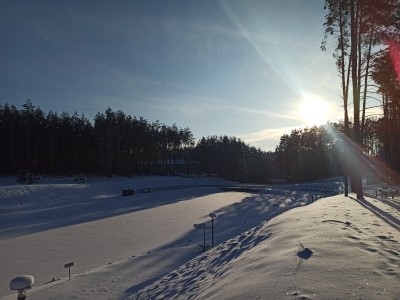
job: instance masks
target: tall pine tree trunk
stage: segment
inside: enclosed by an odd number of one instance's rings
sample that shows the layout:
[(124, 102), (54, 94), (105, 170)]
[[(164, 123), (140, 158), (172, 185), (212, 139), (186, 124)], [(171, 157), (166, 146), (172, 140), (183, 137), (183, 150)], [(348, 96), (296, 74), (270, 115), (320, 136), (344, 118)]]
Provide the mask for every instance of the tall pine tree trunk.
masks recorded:
[[(350, 0), (351, 33), (351, 49), (350, 53), (352, 65), (352, 70), (351, 68), (352, 76), (353, 97), (354, 119), (354, 133), (353, 137), (355, 142), (355, 147), (361, 146), (360, 121), (360, 88), (358, 74), (359, 76), (358, 53), (359, 40), (358, 30), (358, 26), (359, 18), (358, 14), (359, 10), (358, 5), (354, 0)], [(361, 169), (361, 166), (354, 165), (351, 171), (351, 175), (352, 189), (357, 195), (357, 199), (362, 199), (363, 197)], [(362, 151), (358, 149), (353, 149), (356, 155), (362, 155)]]
[[(344, 111), (344, 117), (345, 135), (349, 138), (349, 128), (348, 105), (348, 96), (349, 78), (351, 62), (351, 59), (349, 59), (347, 73), (346, 75), (345, 58), (345, 53), (344, 28), (345, 25), (343, 13), (344, 13), (343, 6), (342, 2), (340, 2), (339, 7), (339, 20), (340, 40), (340, 44), (339, 48), (341, 53), (340, 69), (342, 84), (342, 92)], [(344, 179), (345, 187), (344, 193), (347, 198), (348, 194), (348, 170), (345, 165), (343, 169), (344, 171)]]

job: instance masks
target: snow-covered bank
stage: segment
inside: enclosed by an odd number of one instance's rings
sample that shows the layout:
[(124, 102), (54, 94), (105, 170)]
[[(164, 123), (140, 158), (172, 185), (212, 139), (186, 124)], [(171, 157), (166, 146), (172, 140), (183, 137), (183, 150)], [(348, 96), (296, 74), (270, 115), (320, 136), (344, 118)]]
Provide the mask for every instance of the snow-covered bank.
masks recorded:
[[(226, 191), (217, 188), (231, 183), (215, 178), (143, 177), (130, 179), (122, 178), (90, 180), (81, 184), (51, 180), (32, 186), (0, 184), (0, 300), (16, 299), (8, 289), (9, 282), (15, 275), (30, 274), (35, 276), (36, 286), (28, 292), (29, 299), (185, 299), (190, 298), (209, 299), (400, 299), (400, 291), (396, 284), (400, 278), (399, 222), (398, 199), (365, 198), (366, 204), (341, 196), (321, 199), (310, 205), (315, 186), (287, 186), (275, 187), (257, 186), (258, 192)], [(216, 247), (202, 254), (198, 246), (203, 240), (202, 233), (192, 227), (194, 223), (209, 222), (209, 212), (216, 213), (215, 228)], [(137, 194), (133, 197), (121, 197), (122, 189), (130, 188), (146, 190), (167, 185), (173, 189)], [(71, 281), (67, 280), (68, 273), (63, 264), (74, 261)], [(173, 187), (198, 185), (184, 189)], [(302, 207), (285, 213), (281, 213), (294, 207)]]
[[(34, 275), (37, 284), (29, 293), (31, 299), (51, 299), (57, 285), (57, 297), (61, 295), (65, 298), (93, 299), (95, 291), (97, 299), (112, 299), (134, 292), (174, 269), (200, 253), (198, 245), (202, 240), (202, 233), (193, 229), (193, 224), (208, 221), (210, 212), (217, 213), (215, 239), (217, 244), (235, 236), (284, 210), (311, 202), (307, 194), (292, 191), (266, 190), (258, 195), (240, 192), (222, 192), (219, 188), (205, 185), (227, 185), (226, 181), (214, 178), (144, 177), (131, 179), (93, 180), (80, 184), (49, 179), (36, 185), (0, 185), (0, 261), (1, 265), (0, 280), (0, 297), (9, 294), (8, 283), (16, 275), (28, 273)], [(196, 188), (167, 190), (159, 192), (137, 194), (133, 197), (121, 197), (122, 189), (131, 188), (138, 189), (188, 184), (200, 186)], [(73, 280), (65, 282), (67, 274), (63, 264), (74, 261)], [(114, 278), (112, 283), (107, 281), (109, 277)]]
[(135, 211), (149, 209), (184, 199), (208, 194), (210, 190), (206, 188), (193, 190), (179, 190), (174, 193), (161, 194), (157, 193), (146, 195), (141, 194), (134, 197), (122, 197), (122, 190), (130, 188), (139, 189), (163, 186), (184, 185), (200, 186), (209, 185), (223, 185), (227, 182), (217, 178), (152, 177), (138, 177), (133, 179), (121, 178), (115, 178), (111, 180), (104, 179), (91, 180), (86, 183), (76, 184), (69, 178), (57, 180), (48, 180), (35, 185), (6, 185), (0, 186), (0, 239), (13, 237), (66, 226), (88, 222), (124, 214)]
[[(381, 218), (350, 198), (335, 196), (330, 198), (322, 199), (306, 207), (298, 208), (286, 212), (266, 223), (240, 235), (197, 257), (129, 298), (130, 299), (305, 299), (400, 299), (400, 233)], [(394, 216), (400, 218), (398, 214)]]

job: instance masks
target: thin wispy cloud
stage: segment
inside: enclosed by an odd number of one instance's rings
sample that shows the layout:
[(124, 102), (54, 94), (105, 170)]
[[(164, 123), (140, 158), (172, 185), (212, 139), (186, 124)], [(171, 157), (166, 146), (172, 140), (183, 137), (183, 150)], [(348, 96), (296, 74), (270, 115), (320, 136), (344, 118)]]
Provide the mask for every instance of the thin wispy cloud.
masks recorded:
[(226, 106), (223, 105), (219, 99), (213, 98), (202, 98), (191, 95), (185, 96), (181, 95), (178, 97), (167, 98), (163, 97), (148, 97), (146, 100), (146, 106), (152, 110), (157, 111), (163, 114), (177, 115), (194, 116), (206, 116), (211, 113), (219, 112), (225, 110), (226, 110)]
[(278, 139), (284, 134), (288, 134), (293, 130), (299, 127), (297, 126), (289, 126), (291, 127), (274, 128), (270, 129), (272, 128), (264, 129), (259, 131), (246, 134), (238, 135), (238, 137), (242, 139), (247, 143), (257, 145), (261, 145), (268, 144), (269, 141), (273, 141), (274, 145), (278, 144), (275, 142), (280, 140)]
[(246, 113), (253, 115), (261, 115), (277, 119), (282, 119), (297, 120), (299, 119), (297, 115), (294, 113), (293, 112), (289, 114), (282, 114), (280, 113), (263, 110), (253, 109), (241, 107), (231, 107), (232, 110), (234, 110)]

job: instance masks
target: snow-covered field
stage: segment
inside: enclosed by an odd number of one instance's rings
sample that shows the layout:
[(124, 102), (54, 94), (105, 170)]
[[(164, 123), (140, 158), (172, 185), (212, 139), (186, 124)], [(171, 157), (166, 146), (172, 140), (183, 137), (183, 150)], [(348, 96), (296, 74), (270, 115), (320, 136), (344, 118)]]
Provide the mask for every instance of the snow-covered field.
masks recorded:
[[(32, 274), (37, 282), (28, 293), (29, 299), (294, 299), (400, 299), (400, 224), (399, 199), (366, 198), (365, 203), (339, 195), (321, 199), (309, 205), (315, 190), (298, 186), (258, 187), (261, 191), (228, 191), (220, 189), (233, 184), (216, 178), (139, 177), (135, 178), (91, 179), (83, 184), (74, 184), (71, 179), (45, 179), (35, 185), (17, 185), (4, 178), (0, 187), (0, 299), (15, 299), (17, 295), (8, 288), (10, 280), (17, 275)], [(203, 242), (203, 232), (194, 228), (193, 223), (210, 222), (210, 212), (215, 213), (215, 248), (202, 253), (198, 245)], [(139, 192), (132, 197), (121, 197), (122, 189), (133, 188)], [(68, 272), (63, 265), (73, 260), (72, 279), (68, 281)], [(340, 185), (333, 183), (320, 183), (315, 185), (337, 189)], [(211, 233), (207, 231), (207, 244)]]

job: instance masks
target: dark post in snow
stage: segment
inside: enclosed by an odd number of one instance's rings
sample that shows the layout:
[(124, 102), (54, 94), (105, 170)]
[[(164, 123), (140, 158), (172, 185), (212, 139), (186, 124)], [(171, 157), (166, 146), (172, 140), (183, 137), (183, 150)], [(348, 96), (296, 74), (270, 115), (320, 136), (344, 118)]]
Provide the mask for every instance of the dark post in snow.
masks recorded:
[(64, 265), (65, 268), (68, 268), (69, 274), (69, 280), (71, 280), (71, 267), (74, 266), (74, 262), (71, 262)]
[(214, 219), (216, 216), (216, 214), (215, 213), (211, 213), (210, 212), (209, 217), (211, 217), (211, 222), (212, 228), (211, 226), (212, 234), (212, 242), (211, 246), (213, 249), (214, 245)]

